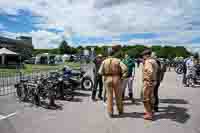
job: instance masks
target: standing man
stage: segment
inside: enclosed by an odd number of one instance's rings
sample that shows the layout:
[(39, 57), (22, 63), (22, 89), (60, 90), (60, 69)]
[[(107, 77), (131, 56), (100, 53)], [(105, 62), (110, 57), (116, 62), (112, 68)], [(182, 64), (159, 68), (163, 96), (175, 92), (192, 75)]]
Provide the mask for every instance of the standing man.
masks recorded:
[(144, 60), (143, 75), (143, 101), (145, 110), (144, 119), (151, 120), (152, 120), (153, 116), (153, 110), (154, 98), (153, 94), (157, 79), (157, 74), (158, 66), (155, 60), (151, 56), (151, 50), (148, 50), (148, 49), (144, 51), (143, 50), (142, 55)]
[(113, 117), (113, 92), (115, 95), (116, 103), (119, 115), (123, 113), (123, 109), (122, 94), (121, 82), (121, 78), (126, 76), (127, 72), (127, 68), (125, 64), (124, 64), (118, 59), (110, 56), (114, 53), (114, 51), (113, 51), (108, 54), (110, 55), (108, 58), (104, 60), (99, 70), (99, 75), (100, 73), (103, 77), (103, 83), (106, 90), (107, 96), (107, 103), (108, 101), (107, 110), (110, 117)]
[(154, 88), (154, 97), (155, 99), (154, 104), (153, 108), (154, 106), (153, 110), (156, 112), (158, 112), (159, 106), (158, 108), (159, 102), (158, 90), (160, 86), (160, 84), (162, 81), (164, 77), (165, 71), (166, 73), (166, 68), (165, 64), (160, 62), (156, 56), (155, 53), (152, 53), (152, 58), (155, 59), (156, 62), (158, 66), (157, 73), (157, 79), (156, 84)]
[(135, 61), (133, 59), (132, 60), (128, 54), (125, 54), (125, 58), (121, 61), (127, 66), (128, 70), (127, 78), (124, 79), (122, 84), (123, 92), (123, 99), (125, 96), (126, 88), (128, 85), (128, 91), (129, 91), (128, 93), (130, 100), (134, 102), (133, 95), (133, 82), (135, 74)]
[(95, 67), (95, 71), (94, 75), (95, 77), (95, 83), (94, 87), (92, 91), (92, 100), (95, 101), (96, 99), (96, 95), (97, 89), (99, 86), (98, 98), (101, 100), (103, 100), (102, 96), (103, 86), (102, 77), (98, 72), (101, 65), (103, 61), (103, 57), (100, 53), (95, 59), (94, 61)]

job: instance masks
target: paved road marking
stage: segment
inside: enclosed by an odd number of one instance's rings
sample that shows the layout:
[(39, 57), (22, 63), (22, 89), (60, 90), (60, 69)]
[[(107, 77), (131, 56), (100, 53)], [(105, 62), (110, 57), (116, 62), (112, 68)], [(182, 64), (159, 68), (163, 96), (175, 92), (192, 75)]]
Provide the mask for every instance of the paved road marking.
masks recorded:
[(13, 112), (15, 113), (12, 113), (8, 115), (4, 116), (5, 115), (0, 115), (0, 120), (6, 119), (13, 116), (17, 114), (17, 112)]

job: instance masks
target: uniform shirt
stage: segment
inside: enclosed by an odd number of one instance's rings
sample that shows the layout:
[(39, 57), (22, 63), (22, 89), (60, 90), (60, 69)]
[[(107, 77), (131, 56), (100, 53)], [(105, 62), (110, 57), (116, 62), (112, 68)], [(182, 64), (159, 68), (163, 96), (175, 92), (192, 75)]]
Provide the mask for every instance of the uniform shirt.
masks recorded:
[(110, 57), (106, 59), (102, 62), (102, 64), (101, 65), (98, 73), (101, 75), (105, 76), (108, 75), (112, 76), (117, 75), (124, 77), (128, 76), (127, 75), (127, 69), (126, 65), (122, 63), (119, 59)]
[(143, 72), (143, 80), (146, 81), (152, 82), (153, 81), (157, 81), (158, 79), (157, 73), (158, 69), (158, 64), (157, 64), (155, 59), (151, 58), (147, 59), (146, 59), (144, 63)]
[(133, 60), (129, 57), (126, 58), (121, 61), (127, 66), (128, 70), (128, 75), (126, 76), (130, 77), (134, 75), (135, 61)]

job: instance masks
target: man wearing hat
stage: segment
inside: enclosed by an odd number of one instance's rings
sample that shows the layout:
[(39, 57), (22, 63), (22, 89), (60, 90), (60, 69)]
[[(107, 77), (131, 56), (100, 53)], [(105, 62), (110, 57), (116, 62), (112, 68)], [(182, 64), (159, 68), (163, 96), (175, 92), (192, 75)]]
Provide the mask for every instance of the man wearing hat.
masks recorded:
[(98, 73), (100, 67), (103, 61), (103, 57), (100, 53), (95, 59), (94, 61), (95, 67), (95, 75), (94, 73), (95, 78), (95, 82), (94, 87), (92, 91), (92, 100), (95, 101), (96, 99), (96, 95), (97, 89), (99, 86), (99, 90), (98, 97), (101, 101), (103, 99), (102, 96), (103, 87), (102, 76), (99, 74)]
[(99, 75), (100, 73), (103, 77), (103, 82), (105, 90), (106, 88), (107, 98), (107, 110), (110, 117), (113, 117), (113, 95), (115, 95), (116, 103), (119, 115), (120, 114), (124, 113), (123, 112), (122, 92), (121, 84), (122, 78), (123, 77), (125, 77), (127, 73), (127, 68), (125, 64), (124, 64), (118, 59), (111, 56), (116, 51), (112, 51), (108, 53), (109, 55), (109, 57), (103, 61), (103, 62), (99, 70)]
[(157, 79), (157, 75), (158, 65), (156, 62), (156, 60), (151, 57), (151, 50), (147, 49), (142, 52), (142, 56), (144, 60), (143, 73), (143, 101), (145, 110), (144, 119), (151, 120), (152, 120), (153, 114), (154, 95), (153, 94)]

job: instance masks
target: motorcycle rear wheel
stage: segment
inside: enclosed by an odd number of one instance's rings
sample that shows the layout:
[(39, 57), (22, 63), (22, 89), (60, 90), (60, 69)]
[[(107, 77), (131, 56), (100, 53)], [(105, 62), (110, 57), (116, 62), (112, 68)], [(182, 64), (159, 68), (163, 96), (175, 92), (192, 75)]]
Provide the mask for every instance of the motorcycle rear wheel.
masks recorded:
[(81, 82), (81, 85), (82, 89), (87, 90), (92, 90), (93, 86), (94, 86), (93, 83), (92, 79), (89, 77), (84, 77)]
[(17, 96), (21, 102), (22, 101), (23, 101), (25, 97), (24, 90), (23, 86), (19, 84), (19, 85), (16, 86), (16, 92)]

